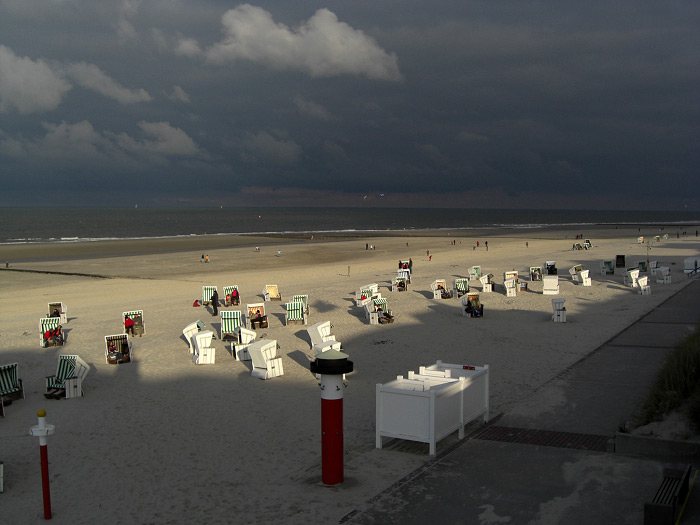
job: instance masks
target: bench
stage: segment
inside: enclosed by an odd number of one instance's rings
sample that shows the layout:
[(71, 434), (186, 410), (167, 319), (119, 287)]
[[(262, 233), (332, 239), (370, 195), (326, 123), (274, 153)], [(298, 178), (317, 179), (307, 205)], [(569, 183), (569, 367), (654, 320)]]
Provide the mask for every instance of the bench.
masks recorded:
[(689, 490), (691, 465), (687, 465), (685, 469), (681, 470), (666, 468), (663, 471), (663, 479), (652, 501), (644, 504), (644, 525), (659, 525), (674, 524), (678, 513), (686, 500)]

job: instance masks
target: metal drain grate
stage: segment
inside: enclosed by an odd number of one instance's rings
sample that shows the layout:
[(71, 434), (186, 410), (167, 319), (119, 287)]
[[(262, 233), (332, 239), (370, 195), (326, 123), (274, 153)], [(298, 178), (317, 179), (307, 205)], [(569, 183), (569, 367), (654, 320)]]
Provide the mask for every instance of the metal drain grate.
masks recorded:
[(605, 436), (555, 431), (497, 426), (486, 427), (471, 438), (475, 439), (524, 444), (593, 451), (605, 452), (610, 436)]

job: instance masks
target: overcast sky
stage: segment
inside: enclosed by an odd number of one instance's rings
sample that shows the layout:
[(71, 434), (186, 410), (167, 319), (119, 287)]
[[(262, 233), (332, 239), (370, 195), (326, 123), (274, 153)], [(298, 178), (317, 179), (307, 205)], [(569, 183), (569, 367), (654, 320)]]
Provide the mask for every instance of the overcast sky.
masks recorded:
[(0, 205), (55, 204), (341, 205), (588, 208), (700, 210), (700, 1), (590, 1), (350, 0), (342, 1), (270, 0), (245, 4), (216, 0), (0, 0)]

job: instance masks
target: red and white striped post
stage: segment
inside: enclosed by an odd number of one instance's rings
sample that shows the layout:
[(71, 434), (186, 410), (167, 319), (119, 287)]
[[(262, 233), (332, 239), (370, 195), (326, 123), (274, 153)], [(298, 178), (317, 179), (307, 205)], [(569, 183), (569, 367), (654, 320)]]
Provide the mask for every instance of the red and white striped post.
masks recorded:
[(326, 485), (336, 485), (344, 481), (343, 440), (343, 374), (351, 372), (354, 364), (348, 360), (348, 355), (337, 350), (330, 349), (320, 354), (310, 365), (310, 372), (321, 375), (321, 421), (322, 443), (322, 483)]
[(51, 511), (50, 491), (49, 480), (47, 441), (47, 436), (52, 435), (55, 431), (55, 425), (46, 424), (45, 417), (47, 412), (43, 409), (37, 410), (38, 425), (31, 427), (29, 432), (31, 436), (39, 437), (40, 443), (40, 451), (42, 478), (43, 504), (44, 508), (44, 518), (48, 520), (52, 518)]

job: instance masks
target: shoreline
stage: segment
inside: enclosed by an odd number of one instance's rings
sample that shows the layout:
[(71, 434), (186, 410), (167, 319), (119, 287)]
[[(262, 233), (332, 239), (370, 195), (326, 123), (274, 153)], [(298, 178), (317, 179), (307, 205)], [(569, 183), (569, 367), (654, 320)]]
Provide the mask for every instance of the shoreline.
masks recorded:
[(642, 236), (653, 236), (665, 233), (673, 235), (685, 227), (696, 230), (700, 225), (690, 224), (680, 225), (640, 224), (567, 225), (558, 225), (519, 228), (505, 227), (465, 229), (360, 231), (345, 232), (242, 234), (219, 234), (165, 237), (51, 242), (0, 244), (0, 263), (7, 261), (12, 264), (51, 261), (164, 254), (238, 248), (283, 245), (306, 243), (360, 241), (385, 238), (394, 239), (402, 237), (407, 239), (453, 237), (461, 241), (482, 239), (509, 238), (535, 240), (574, 239), (575, 233), (591, 239), (606, 239)]

